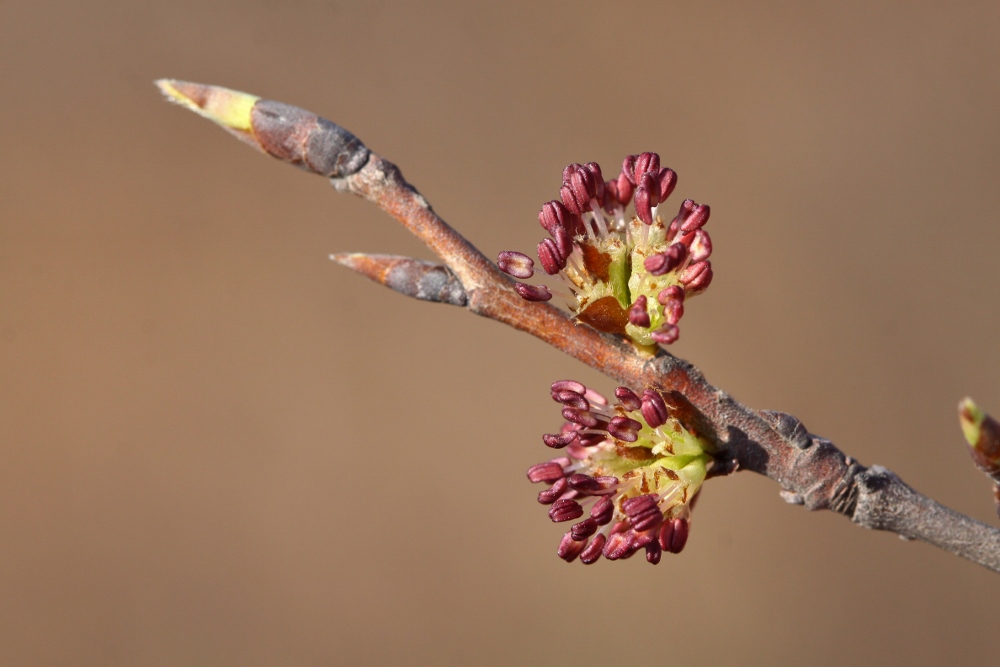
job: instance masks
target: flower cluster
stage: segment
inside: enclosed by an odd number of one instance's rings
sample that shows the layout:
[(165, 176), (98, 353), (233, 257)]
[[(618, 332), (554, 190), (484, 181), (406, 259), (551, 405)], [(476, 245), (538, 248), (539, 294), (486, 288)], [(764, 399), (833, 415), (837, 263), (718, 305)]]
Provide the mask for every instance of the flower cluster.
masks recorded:
[[(603, 332), (628, 335), (639, 347), (673, 343), (679, 336), (678, 323), (683, 314), (685, 298), (703, 292), (712, 281), (711, 239), (703, 227), (709, 218), (710, 208), (688, 199), (681, 204), (678, 214), (668, 223), (661, 219), (659, 209), (676, 186), (677, 176), (673, 170), (661, 167), (657, 153), (645, 153), (626, 157), (620, 174), (613, 180), (605, 181), (598, 163), (572, 164), (564, 169), (560, 199), (544, 204), (538, 219), (550, 236), (538, 245), (537, 256), (546, 274), (559, 276), (568, 291), (564, 296), (577, 319)], [(533, 276), (535, 261), (520, 252), (506, 251), (500, 253), (497, 264), (501, 270), (522, 281)], [(514, 287), (528, 301), (547, 301), (553, 297), (547, 286), (517, 282)], [(634, 202), (634, 215), (626, 215), (626, 207)]]
[(603, 556), (610, 560), (627, 558), (644, 548), (648, 562), (658, 564), (663, 551), (678, 553), (684, 548), (689, 532), (690, 512), (712, 459), (706, 442), (684, 427), (659, 392), (650, 388), (639, 394), (623, 386), (615, 390), (617, 404), (610, 406), (606, 398), (578, 382), (567, 380), (552, 384), (552, 399), (563, 405), (562, 414), (566, 421), (558, 434), (543, 435), (545, 445), (566, 451), (564, 455), (531, 467), (526, 474), (532, 483), (545, 482), (550, 486), (538, 494), (539, 503), (550, 505), (549, 516), (554, 522), (578, 520), (589, 510), (589, 516), (573, 525), (561, 540), (557, 554), (569, 563), (578, 557), (587, 565)]

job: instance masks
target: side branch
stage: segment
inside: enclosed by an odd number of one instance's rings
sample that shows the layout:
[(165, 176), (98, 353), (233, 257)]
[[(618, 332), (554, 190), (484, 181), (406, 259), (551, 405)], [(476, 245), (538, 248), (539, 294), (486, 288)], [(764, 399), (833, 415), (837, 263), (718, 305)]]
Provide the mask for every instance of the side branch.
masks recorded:
[(334, 260), (408, 296), (457, 305), (531, 334), (627, 386), (658, 389), (671, 403), (685, 426), (714, 443), (715, 475), (749, 469), (777, 481), (784, 498), (812, 510), (827, 509), (846, 515), (859, 525), (922, 540), (1000, 573), (1000, 531), (960, 514), (914, 491), (892, 473), (878, 466), (866, 469), (825, 439), (810, 434), (796, 418), (781, 413), (753, 411), (710, 384), (696, 367), (662, 350), (650, 357), (623, 340), (580, 324), (549, 304), (523, 301), (513, 288), (513, 282), (454, 229), (445, 223), (392, 163), (370, 152), (357, 138), (339, 126), (303, 110), (217, 87), (166, 80), (157, 83), (168, 98), (214, 121), (244, 141), (273, 156), (329, 178), (336, 189), (365, 197), (397, 219), (439, 257), (445, 266), (385, 255), (335, 255)]

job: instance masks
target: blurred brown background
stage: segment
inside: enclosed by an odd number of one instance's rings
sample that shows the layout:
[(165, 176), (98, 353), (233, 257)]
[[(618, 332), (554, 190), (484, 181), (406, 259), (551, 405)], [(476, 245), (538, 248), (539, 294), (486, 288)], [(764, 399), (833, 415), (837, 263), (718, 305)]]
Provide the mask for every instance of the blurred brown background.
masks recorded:
[(557, 194), (562, 166), (596, 159), (612, 172), (627, 153), (656, 149), (681, 176), (676, 194), (712, 204), (717, 278), (710, 292), (690, 305), (676, 351), (749, 406), (790, 411), (866, 464), (887, 464), (913, 486), (961, 511), (995, 524), (986, 481), (967, 460), (954, 406), (966, 393), (1000, 414), (998, 215), (1000, 211), (1000, 7), (996, 2), (676, 3), (412, 3), (323, 1), (0, 3), (0, 629), (0, 665), (661, 664), (717, 665), (986, 664), (995, 659), (999, 577), (953, 556), (782, 503), (775, 483), (747, 473), (707, 484), (686, 551), (654, 568), (642, 561), (567, 566), (554, 553), (562, 529), (549, 523), (523, 471), (549, 455), (539, 436), (560, 422), (546, 386), (572, 376), (607, 391), (615, 385), (535, 340), (453, 308), (408, 301), (327, 261), (336, 250), (429, 254), (381, 211), (241, 145), (207, 122), (162, 101), (150, 81), (166, 76), (223, 85), (306, 107), (340, 122), (401, 167), (443, 215), (492, 257), (501, 249), (531, 249), (540, 237), (536, 210)]

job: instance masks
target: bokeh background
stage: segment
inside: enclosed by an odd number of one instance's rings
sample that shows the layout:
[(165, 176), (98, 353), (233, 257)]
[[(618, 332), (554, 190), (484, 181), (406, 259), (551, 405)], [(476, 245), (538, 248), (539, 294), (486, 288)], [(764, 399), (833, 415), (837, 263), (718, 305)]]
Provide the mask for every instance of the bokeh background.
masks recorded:
[(254, 153), (205, 121), (162, 101), (150, 81), (165, 76), (224, 85), (305, 107), (332, 118), (397, 164), (443, 215), (487, 253), (535, 247), (539, 205), (556, 196), (564, 164), (596, 160), (613, 172), (625, 154), (654, 149), (681, 175), (675, 196), (711, 203), (716, 275), (711, 291), (690, 304), (676, 353), (697, 363), (712, 381), (752, 407), (787, 410), (864, 463), (888, 465), (916, 488), (963, 512), (995, 524), (987, 481), (969, 464), (954, 407), (965, 394), (1000, 414), (1000, 227), (1000, 6), (995, 2), (504, 2), (75, 2), (42, 0), (0, 4), (0, 665), (661, 664), (716, 665), (987, 664), (996, 657), (997, 575), (925, 545), (859, 529), (841, 517), (785, 505), (774, 482), (747, 473), (710, 482), (701, 497), (687, 550), (653, 568), (642, 561), (567, 566), (553, 554), (563, 529), (548, 522), (523, 471), (549, 455), (539, 437), (560, 423), (547, 384), (571, 376), (608, 391), (615, 385), (536, 340), (454, 308), (407, 300), (331, 263), (328, 252), (361, 251), (430, 255), (385, 214), (315, 178)]

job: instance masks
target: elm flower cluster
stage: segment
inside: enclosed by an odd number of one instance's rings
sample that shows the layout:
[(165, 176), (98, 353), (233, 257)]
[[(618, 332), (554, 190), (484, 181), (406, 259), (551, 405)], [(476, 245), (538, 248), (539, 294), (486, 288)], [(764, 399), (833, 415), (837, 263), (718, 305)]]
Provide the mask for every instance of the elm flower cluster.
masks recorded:
[(550, 506), (549, 516), (553, 522), (577, 521), (563, 537), (556, 553), (569, 563), (578, 558), (587, 565), (603, 556), (610, 560), (625, 559), (644, 549), (648, 563), (657, 564), (663, 552), (678, 553), (684, 548), (690, 529), (690, 513), (712, 460), (708, 443), (683, 427), (659, 391), (647, 389), (640, 394), (623, 386), (615, 390), (617, 403), (610, 406), (606, 398), (578, 382), (567, 380), (554, 383), (551, 388), (552, 398), (561, 404), (565, 422), (558, 434), (544, 434), (543, 441), (549, 447), (564, 450), (565, 454), (529, 468), (527, 475), (530, 482), (550, 485), (538, 494), (538, 502)]
[[(685, 298), (705, 291), (712, 280), (711, 239), (703, 227), (710, 217), (710, 207), (685, 199), (675, 217), (667, 223), (660, 215), (660, 208), (678, 183), (674, 170), (660, 167), (659, 155), (649, 152), (626, 157), (620, 174), (613, 180), (605, 181), (598, 163), (572, 164), (565, 168), (559, 199), (544, 204), (539, 215), (540, 225), (551, 235), (538, 244), (537, 256), (545, 273), (560, 277), (568, 306), (578, 320), (604, 332), (626, 335), (641, 347), (674, 343), (679, 337), (678, 323), (684, 312)], [(522, 281), (534, 274), (534, 260), (520, 252), (504, 251), (499, 254), (498, 268)], [(526, 301), (548, 301), (553, 295), (547, 286), (517, 282), (514, 287)], [(634, 215), (625, 211), (633, 203)]]

